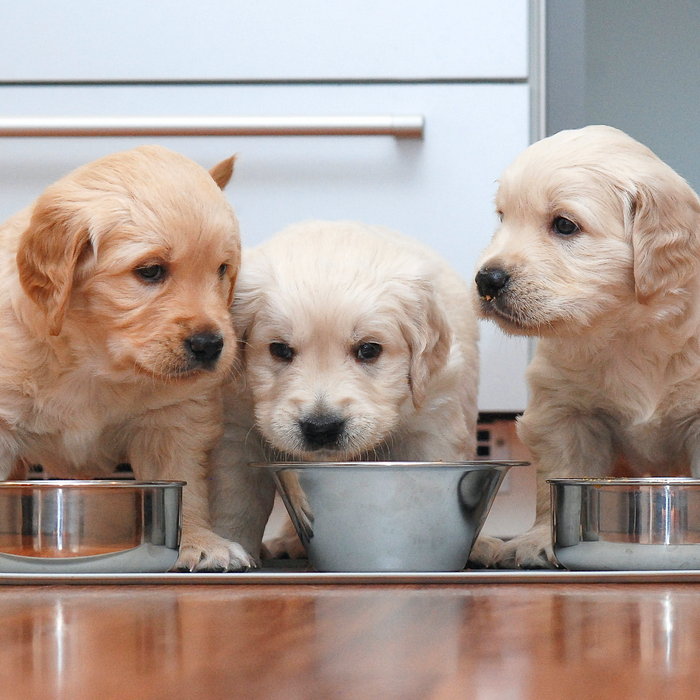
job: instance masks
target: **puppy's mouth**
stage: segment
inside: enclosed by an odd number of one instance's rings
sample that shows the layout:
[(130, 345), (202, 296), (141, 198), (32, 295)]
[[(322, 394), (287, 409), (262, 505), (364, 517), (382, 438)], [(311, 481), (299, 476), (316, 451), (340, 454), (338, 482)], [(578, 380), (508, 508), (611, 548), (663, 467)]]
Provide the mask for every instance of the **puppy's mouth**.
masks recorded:
[(204, 375), (208, 375), (212, 373), (213, 367), (205, 368), (198, 364), (182, 362), (182, 363), (173, 364), (166, 367), (162, 366), (155, 368), (141, 366), (137, 366), (137, 371), (141, 374), (153, 379), (170, 382), (194, 380)]
[(224, 348), (224, 338), (219, 332), (201, 332), (186, 338), (175, 348), (175, 352), (161, 352), (137, 363), (137, 369), (142, 373), (165, 380), (171, 380), (183, 381), (220, 370), (222, 366), (222, 355)]
[(505, 332), (520, 335), (540, 335), (542, 328), (542, 322), (532, 318), (532, 308), (538, 308), (538, 301), (526, 299), (521, 295), (517, 294), (514, 288), (514, 279), (512, 273), (502, 268), (483, 267), (477, 274), (475, 280), (480, 300), (479, 311), (482, 317), (494, 320)]
[(475, 281), (480, 300), (480, 310), (482, 315), (486, 317), (492, 317), (497, 321), (507, 326), (519, 329), (523, 326), (519, 318), (515, 315), (507, 299), (509, 289), (511, 285), (511, 273), (505, 267), (497, 266), (485, 266), (480, 269), (475, 277)]
[(480, 312), (483, 317), (492, 319), (498, 323), (504, 330), (514, 333), (525, 334), (534, 334), (537, 329), (532, 323), (522, 318), (518, 310), (512, 308), (507, 299), (502, 296), (493, 298), (482, 298), (480, 304)]
[(275, 431), (274, 438), (272, 432), (263, 430), (263, 434), (268, 433), (272, 448), (294, 459), (313, 461), (345, 461), (355, 458), (361, 451), (360, 446), (354, 444), (350, 421), (341, 415), (333, 413), (313, 413), (298, 418), (283, 431)]
[(384, 413), (381, 417), (365, 412), (356, 412), (353, 407), (330, 405), (309, 407), (305, 410), (297, 406), (282, 407), (273, 400), (270, 405), (256, 406), (256, 421), (258, 429), (277, 458), (288, 461), (379, 461), (383, 458), (388, 459), (391, 449), (391, 434), (398, 414), (391, 420), (383, 421)]

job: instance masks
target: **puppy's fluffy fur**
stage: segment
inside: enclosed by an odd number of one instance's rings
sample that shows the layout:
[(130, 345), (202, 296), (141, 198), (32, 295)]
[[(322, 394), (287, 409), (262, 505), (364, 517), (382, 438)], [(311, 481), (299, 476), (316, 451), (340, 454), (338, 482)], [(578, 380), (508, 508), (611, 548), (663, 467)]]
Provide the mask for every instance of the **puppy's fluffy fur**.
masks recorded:
[[(216, 451), (212, 510), (217, 532), (242, 543), (257, 555), (274, 494), (265, 476), (247, 468), (246, 463), (284, 457), (300, 460), (462, 460), (474, 458), (478, 376), (477, 325), (468, 287), (431, 249), (384, 228), (357, 223), (312, 221), (294, 225), (255, 249), (244, 252), (233, 311), (237, 331), (244, 340), (244, 388), (227, 392), (226, 435)], [(479, 555), (486, 560), (493, 555), (487, 544)], [(240, 498), (242, 489), (251, 492), (254, 497)]]
[(686, 182), (644, 146), (614, 128), (598, 126), (559, 133), (526, 149), (502, 175), (496, 201), (502, 223), (481, 261), (478, 276), (481, 311), (511, 333), (538, 336), (536, 355), (527, 373), (532, 397), (517, 427), (539, 470), (536, 528), (507, 544), (501, 555), (505, 566), (540, 566), (553, 564), (549, 527), (549, 492), (545, 479), (552, 477), (613, 475), (624, 465), (628, 475), (700, 474), (700, 202)]
[(249, 563), (242, 549), (211, 532), (204, 470), (209, 450), (221, 434), (220, 384), (230, 371), (238, 346), (228, 310), (240, 261), (238, 221), (220, 189), (231, 174), (232, 160), (222, 162), (209, 173), (189, 159), (153, 145), (115, 154), (84, 166), (48, 188), (35, 203), (0, 226), (0, 479), (21, 471), (21, 467), (40, 462), (53, 477), (89, 477), (110, 475), (119, 462), (130, 462), (137, 479), (185, 479), (182, 550), (178, 566), (187, 568), (236, 567)]

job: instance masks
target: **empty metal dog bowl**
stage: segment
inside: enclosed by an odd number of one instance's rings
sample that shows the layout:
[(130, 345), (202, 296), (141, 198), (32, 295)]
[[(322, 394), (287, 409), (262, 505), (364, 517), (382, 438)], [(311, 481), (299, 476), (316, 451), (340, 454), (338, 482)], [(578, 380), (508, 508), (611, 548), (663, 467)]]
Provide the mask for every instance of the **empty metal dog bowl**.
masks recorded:
[(406, 462), (302, 463), (281, 463), (257, 466), (271, 470), (278, 489), (314, 569), (326, 572), (377, 572), (456, 571), (465, 568), (473, 544), (485, 520), (499, 486), (510, 467), (527, 463), (478, 461), (453, 463)]
[(651, 570), (700, 569), (700, 480), (684, 478), (643, 478), (627, 479), (549, 479), (552, 499), (554, 554), (563, 567), (574, 570)]
[(147, 573), (168, 571), (176, 562), (180, 544), (182, 482), (86, 481), (46, 481), (0, 482), (0, 573)]

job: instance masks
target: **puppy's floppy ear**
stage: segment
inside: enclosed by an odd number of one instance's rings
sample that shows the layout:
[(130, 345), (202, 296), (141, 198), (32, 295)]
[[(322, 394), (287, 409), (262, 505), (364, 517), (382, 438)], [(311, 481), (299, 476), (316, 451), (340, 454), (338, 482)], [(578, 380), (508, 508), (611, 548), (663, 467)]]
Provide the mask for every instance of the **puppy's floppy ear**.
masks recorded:
[(231, 179), (234, 169), (234, 164), (237, 157), (234, 155), (212, 167), (209, 171), (211, 176), (222, 191), (225, 188)]
[(633, 252), (635, 292), (639, 303), (647, 303), (657, 296), (671, 293), (684, 285), (698, 270), (700, 247), (700, 203), (697, 196), (682, 178), (669, 169), (667, 173), (664, 168), (663, 172), (655, 171), (647, 181), (638, 184), (633, 195), (632, 208), (633, 212), (631, 237)]
[[(236, 333), (239, 340), (239, 356), (241, 365), (245, 366), (247, 342), (260, 309), (266, 303), (264, 293), (246, 273), (238, 277), (234, 290), (234, 298), (230, 310)], [(249, 268), (246, 272), (252, 272)]]
[(435, 301), (432, 291), (426, 287), (422, 291), (418, 305), (410, 304), (406, 305), (401, 323), (401, 331), (409, 347), (410, 355), (409, 380), (414, 406), (419, 409), (426, 397), (429, 380), (437, 372), (443, 368), (447, 361), (452, 343), (452, 332), (444, 314)]
[(24, 291), (42, 310), (46, 316), (48, 333), (54, 337), (60, 333), (72, 290), (75, 269), (79, 259), (90, 243), (90, 237), (87, 223), (79, 220), (67, 207), (62, 207), (60, 200), (48, 197), (38, 200), (28, 227), (21, 235), (18, 247), (17, 260), (20, 282)]

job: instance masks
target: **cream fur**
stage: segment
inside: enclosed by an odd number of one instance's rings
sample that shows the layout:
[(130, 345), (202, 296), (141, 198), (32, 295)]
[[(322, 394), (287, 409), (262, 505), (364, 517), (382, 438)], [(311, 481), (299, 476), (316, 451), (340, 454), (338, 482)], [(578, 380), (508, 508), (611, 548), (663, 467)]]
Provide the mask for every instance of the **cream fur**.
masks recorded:
[[(538, 336), (536, 355), (527, 373), (531, 396), (526, 410), (518, 425), (519, 435), (532, 453), (538, 472), (537, 520), (534, 529), (508, 543), (501, 553), (502, 566), (553, 566), (550, 532), (549, 488), (545, 480), (552, 477), (613, 475), (623, 462), (630, 475), (700, 474), (700, 202), (686, 182), (642, 144), (610, 127), (594, 126), (563, 132), (532, 145), (503, 173), (495, 202), (503, 221), (479, 263), (480, 270), (504, 269), (510, 278), (498, 295), (479, 298), (481, 313), (497, 322), (506, 332)], [(564, 236), (554, 230), (554, 218), (562, 216), (578, 225), (579, 232)]]
[[(208, 452), (221, 434), (220, 384), (229, 374), (236, 355), (236, 337), (227, 311), (241, 258), (238, 223), (220, 188), (228, 179), (224, 162), (211, 174), (188, 159), (160, 147), (150, 146), (112, 155), (80, 168), (47, 189), (36, 202), (0, 227), (0, 479), (21, 472), (21, 466), (41, 463), (54, 478), (109, 476), (118, 462), (130, 462), (137, 479), (185, 479), (182, 550), (178, 565), (187, 569), (241, 567), (251, 562), (239, 545), (224, 541), (210, 530), (205, 472)], [(196, 333), (219, 333), (224, 345), (218, 360), (206, 367), (189, 352), (185, 343)], [(147, 281), (137, 270), (149, 267), (156, 272), (160, 265), (166, 272), (161, 281)]]
[[(274, 494), (266, 476), (248, 468), (246, 463), (284, 457), (299, 460), (463, 460), (474, 458), (478, 383), (477, 326), (467, 286), (432, 249), (384, 228), (351, 222), (311, 221), (292, 226), (255, 249), (245, 251), (232, 312), (238, 333), (244, 340), (244, 388), (231, 387), (226, 399), (226, 436), (215, 452), (212, 511), (217, 532), (242, 543), (251, 551), (258, 551)], [(334, 415), (346, 420), (338, 443), (314, 450), (305, 439), (299, 422), (312, 415)], [(357, 348), (368, 341), (382, 345), (381, 355), (372, 362), (357, 361)], [(294, 349), (294, 358), (287, 362), (271, 355), (270, 344), (282, 342)], [(494, 555), (486, 538), (475, 552), (484, 562)], [(240, 497), (243, 489), (253, 497)]]

